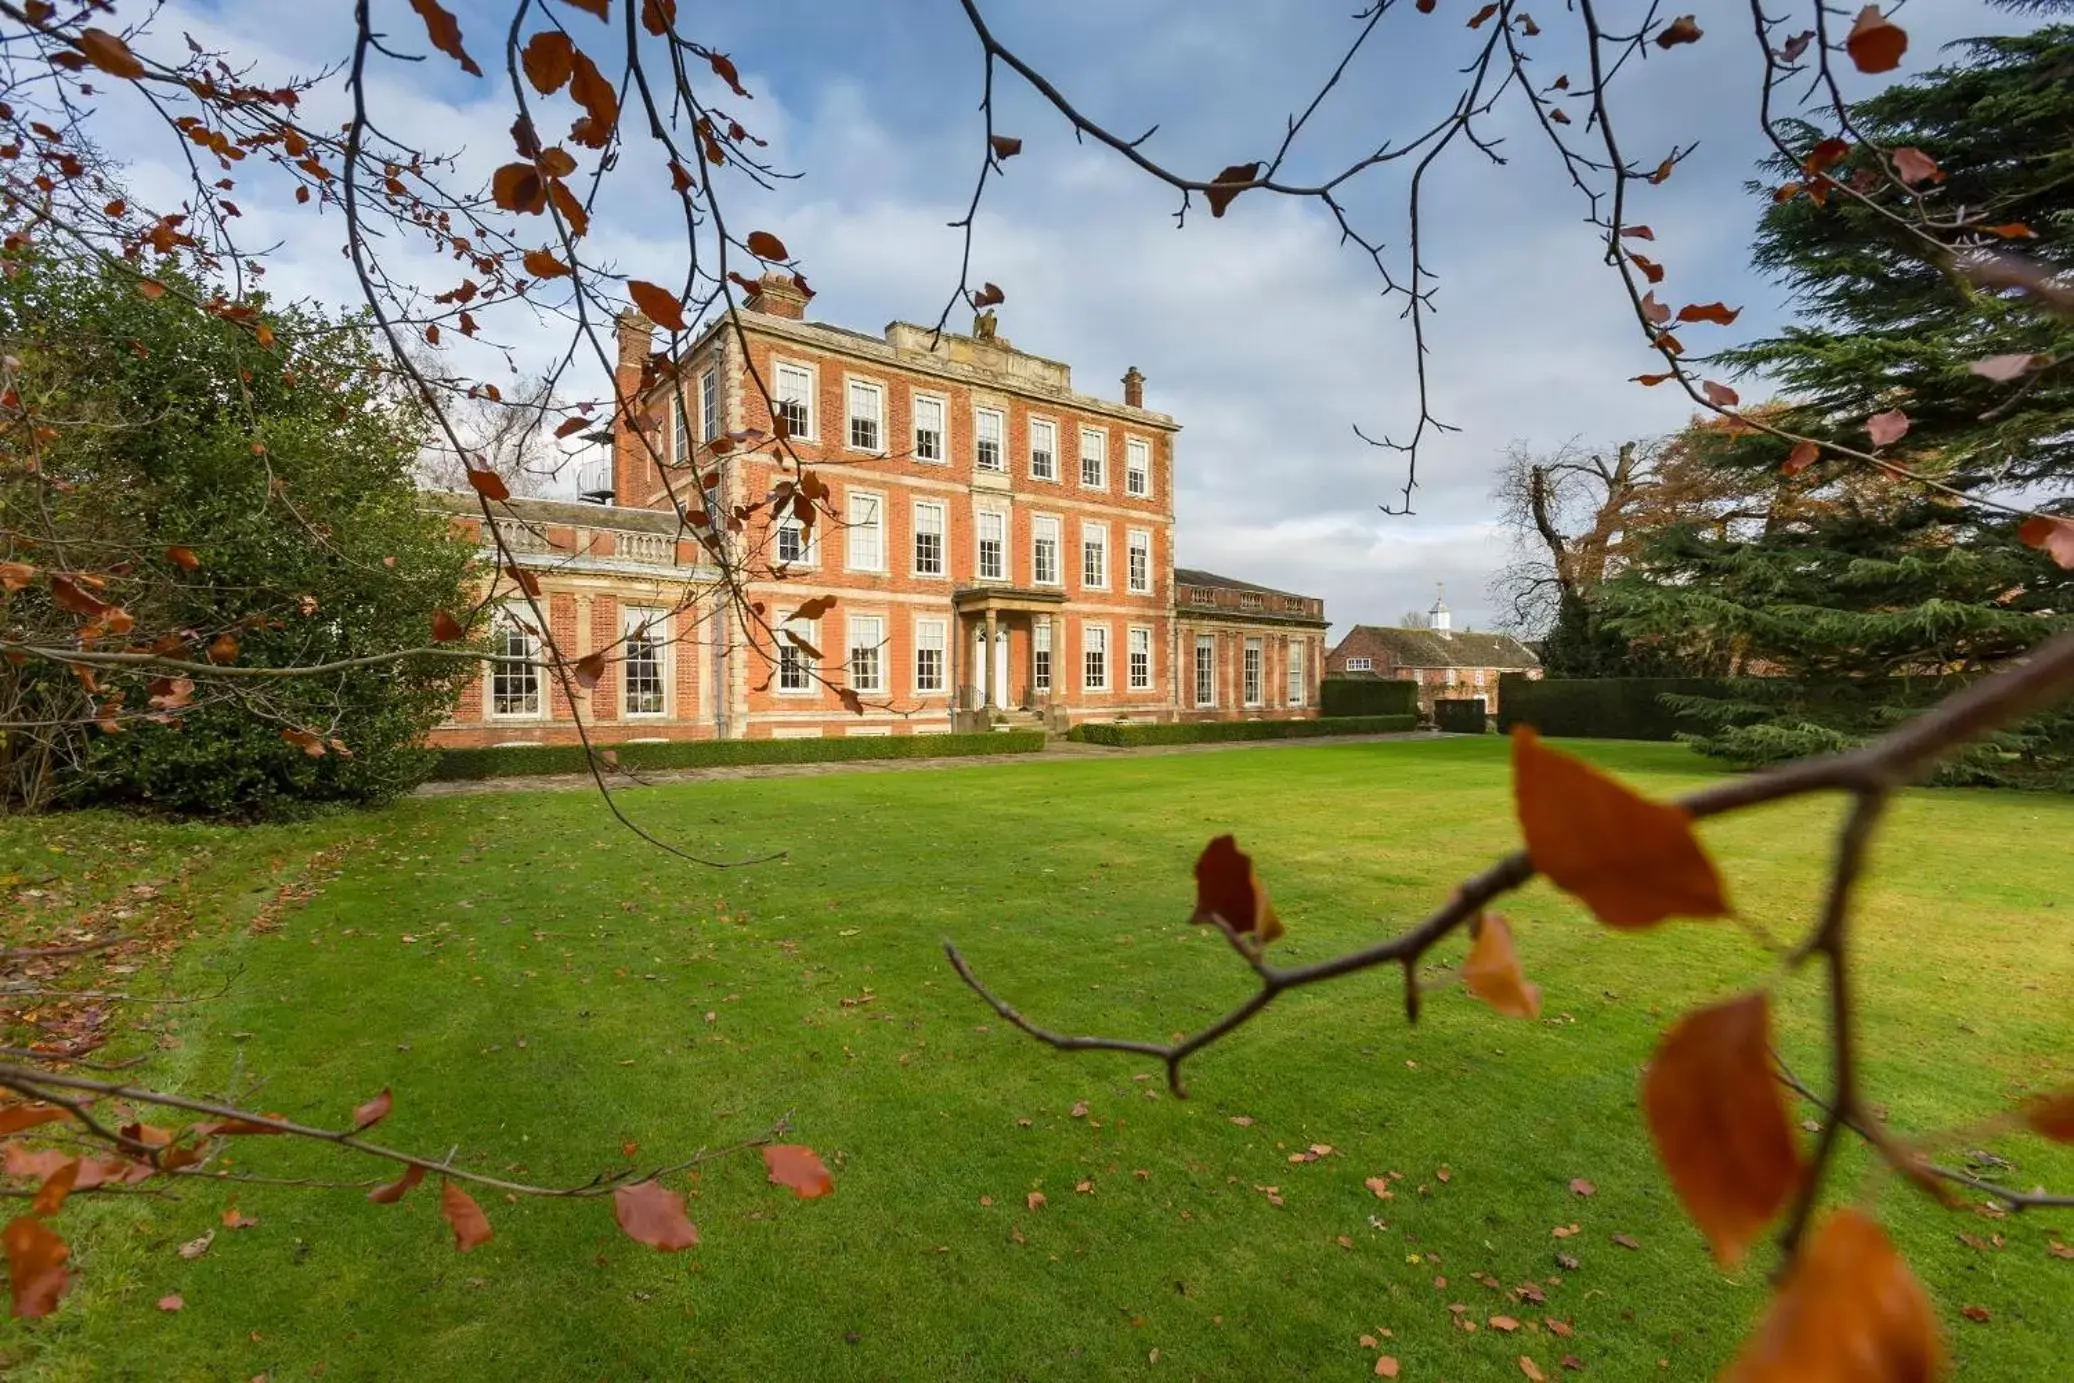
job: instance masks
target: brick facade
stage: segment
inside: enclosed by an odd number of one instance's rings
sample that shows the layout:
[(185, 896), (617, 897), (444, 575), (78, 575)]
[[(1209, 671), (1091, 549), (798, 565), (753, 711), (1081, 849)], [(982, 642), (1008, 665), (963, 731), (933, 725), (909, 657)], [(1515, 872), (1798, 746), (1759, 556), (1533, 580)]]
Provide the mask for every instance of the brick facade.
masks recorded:
[[(586, 697), (598, 740), (908, 733), (1031, 723), (1061, 729), (1083, 720), (1315, 715), (1325, 622), (1321, 602), (1193, 572), (1208, 584), (1176, 583), (1172, 502), (1177, 422), (1142, 405), (1144, 378), (1133, 368), (1119, 403), (1074, 392), (1068, 366), (1015, 350), (1006, 340), (943, 334), (896, 322), (879, 338), (803, 319), (804, 300), (788, 278), (769, 274), (738, 321), (709, 329), (673, 359), (651, 354), (651, 327), (633, 315), (621, 322), (620, 387), (640, 400), (632, 422), (614, 427), (611, 506), (513, 501), (533, 547), (519, 558), (539, 578), (557, 645), (574, 655), (607, 649), (607, 674)], [(513, 713), (479, 678), (434, 738), (441, 745), (568, 741), (576, 736), (567, 695), (543, 669), (537, 712)], [(668, 704), (661, 715), (628, 713), (623, 653), (628, 605), (669, 611)], [(1217, 638), (1215, 704), (1198, 706), (1192, 691), (1196, 640)], [(736, 604), (720, 604), (719, 552), (740, 576)], [(796, 485), (812, 498), (812, 524), (796, 526), (807, 503), (770, 503)], [(471, 529), (470, 503), (431, 495)], [(1246, 696), (1247, 648), (1257, 665), (1257, 697)], [(821, 612), (808, 623), (792, 618), (810, 600)]]
[(1455, 631), (1447, 627), (1444, 610), (1436, 611), (1444, 617), (1439, 626), (1420, 629), (1357, 625), (1325, 656), (1326, 677), (1372, 677), (1416, 681), (1420, 711), (1430, 718), (1435, 700), (1483, 697), (1487, 714), (1497, 714), (1501, 672), (1522, 672), (1537, 678), (1542, 674), (1538, 658), (1509, 634)]

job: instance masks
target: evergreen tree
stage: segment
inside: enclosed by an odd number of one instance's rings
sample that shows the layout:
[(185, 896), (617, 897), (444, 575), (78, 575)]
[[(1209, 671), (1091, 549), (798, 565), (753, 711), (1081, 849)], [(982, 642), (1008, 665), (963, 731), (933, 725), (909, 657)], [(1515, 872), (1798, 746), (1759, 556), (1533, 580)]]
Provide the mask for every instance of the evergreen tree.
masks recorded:
[[(1697, 658), (1726, 656), (1736, 670), (1769, 675), (1738, 697), (1685, 704), (1711, 726), (1700, 747), (1740, 765), (1847, 746), (1920, 706), (1948, 684), (2019, 655), (2074, 621), (2074, 576), (2019, 542), (2014, 508), (2069, 509), (2074, 488), (2074, 322), (1966, 285), (1957, 270), (1964, 256), (2014, 244), (2051, 273), (2074, 269), (2074, 26), (1960, 44), (1956, 62), (1853, 107), (1856, 141), (1841, 161), (1810, 177), (1807, 161), (1830, 133), (1804, 126), (1792, 132), (1802, 160), (1770, 166), (1754, 261), (1790, 285), (1805, 319), (1782, 333), (1725, 354), (1729, 363), (1780, 385), (1784, 426), (1865, 450), (1869, 417), (1898, 409), (1910, 419), (1906, 435), (1880, 453), (1948, 488), (1934, 489), (1831, 458), (1786, 477), (1787, 445), (1764, 434), (1713, 429), (1707, 462), (1774, 479), (1775, 499), (1765, 516), (1722, 528), (1668, 525), (1605, 596), (1616, 629), (1680, 643)], [(2065, 716), (2032, 723), (1946, 775), (1962, 781), (2074, 782), (2074, 722)], [(1979, 229), (1919, 233), (1915, 208), (1881, 171), (1905, 148), (1927, 154), (1939, 172), (1914, 184), (1925, 219)], [(1974, 370), (1976, 361), (2029, 353), (2031, 368), (2004, 380)], [(1874, 208), (1829, 190), (1822, 177), (1874, 190)]]

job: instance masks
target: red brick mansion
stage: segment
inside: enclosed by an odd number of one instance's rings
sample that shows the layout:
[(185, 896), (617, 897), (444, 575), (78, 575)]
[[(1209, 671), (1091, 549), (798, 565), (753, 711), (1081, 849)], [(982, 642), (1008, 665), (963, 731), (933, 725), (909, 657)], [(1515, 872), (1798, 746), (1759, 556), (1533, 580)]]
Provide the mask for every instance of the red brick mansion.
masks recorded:
[[(556, 644), (570, 660), (603, 651), (607, 668), (580, 708), (595, 741), (902, 734), (1111, 721), (1315, 716), (1327, 624), (1320, 600), (1174, 566), (1173, 472), (1178, 423), (1143, 404), (1143, 376), (1130, 370), (1119, 402), (1075, 392), (1067, 365), (1022, 352), (992, 334), (990, 315), (971, 337), (895, 322), (879, 337), (805, 319), (806, 296), (792, 277), (767, 273), (741, 315), (742, 332), (718, 323), (673, 357), (655, 355), (651, 324), (631, 315), (619, 324), (619, 387), (639, 400), (639, 432), (616, 428), (610, 466), (583, 483), (583, 502), (513, 499), (497, 520), (506, 544), (539, 585)], [(498, 614), (495, 663), (464, 691), (434, 744), (466, 746), (570, 742), (577, 708), (537, 660), (543, 649), (522, 602)], [(755, 509), (740, 525), (707, 522), (756, 505), (806, 474), (815, 512), (805, 524), (795, 503)], [(481, 542), (481, 514), (470, 496), (427, 494)], [(714, 544), (738, 574), (740, 605), (729, 609)], [(770, 453), (780, 426), (802, 466)]]

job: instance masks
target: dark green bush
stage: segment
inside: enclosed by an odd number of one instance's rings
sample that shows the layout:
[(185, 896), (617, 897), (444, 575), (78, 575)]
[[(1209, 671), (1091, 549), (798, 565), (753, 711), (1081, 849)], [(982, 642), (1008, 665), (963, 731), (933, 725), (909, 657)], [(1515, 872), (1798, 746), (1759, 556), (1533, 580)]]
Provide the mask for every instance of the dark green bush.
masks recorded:
[(1310, 737), (1336, 735), (1399, 732), (1416, 729), (1417, 719), (1413, 714), (1322, 719), (1154, 723), (1086, 723), (1076, 727), (1070, 737), (1087, 743), (1119, 747)]
[(1662, 700), (1666, 696), (1727, 697), (1733, 684), (1722, 679), (1678, 678), (1530, 679), (1523, 674), (1505, 673), (1500, 678), (1499, 729), (1508, 733), (1517, 724), (1530, 725), (1546, 736), (1667, 741), (1703, 728), (1689, 713), (1676, 710)]
[(1324, 717), (1335, 717), (1417, 714), (1417, 684), (1407, 680), (1372, 678), (1326, 678), (1321, 683), (1320, 709)]
[(1437, 699), (1434, 704), (1435, 729), (1449, 733), (1482, 734), (1487, 731), (1487, 718), (1484, 698)]
[[(637, 771), (677, 768), (1029, 753), (1042, 749), (1046, 735), (1034, 731), (963, 734), (935, 734), (796, 739), (709, 740), (632, 743), (608, 746), (622, 769)], [(585, 750), (579, 745), (440, 750), (430, 777), (435, 780), (468, 780), (507, 776), (586, 773)]]

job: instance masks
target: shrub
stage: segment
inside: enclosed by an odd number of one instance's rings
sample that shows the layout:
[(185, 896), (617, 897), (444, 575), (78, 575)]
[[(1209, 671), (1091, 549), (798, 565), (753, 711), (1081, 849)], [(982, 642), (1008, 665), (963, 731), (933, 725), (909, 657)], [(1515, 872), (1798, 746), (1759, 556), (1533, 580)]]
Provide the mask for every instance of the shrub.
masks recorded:
[(1339, 717), (1418, 714), (1417, 684), (1407, 680), (1375, 678), (1327, 678), (1321, 682), (1320, 713), (1326, 717)]
[(1436, 699), (1434, 706), (1434, 720), (1437, 730), (1450, 733), (1483, 734), (1487, 729), (1487, 718), (1484, 698)]
[(1547, 736), (1668, 741), (1703, 727), (1690, 714), (1663, 702), (1665, 696), (1722, 697), (1732, 685), (1722, 679), (1674, 678), (1530, 679), (1523, 674), (1501, 674), (1499, 704), (1499, 730), (1507, 733), (1516, 725), (1527, 724)]
[(1154, 723), (1086, 723), (1075, 728), (1070, 737), (1087, 743), (1120, 747), (1312, 737), (1332, 735), (1398, 732), (1416, 729), (1416, 715), (1388, 715), (1324, 719)]
[[(798, 739), (705, 740), (631, 743), (607, 746), (621, 769), (636, 771), (676, 768), (1031, 753), (1042, 749), (1046, 737), (1041, 731)], [(588, 772), (585, 751), (581, 744), (439, 750), (430, 777), (435, 780), (470, 780), (497, 777)]]

